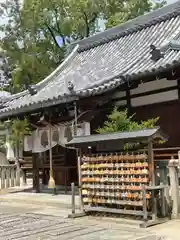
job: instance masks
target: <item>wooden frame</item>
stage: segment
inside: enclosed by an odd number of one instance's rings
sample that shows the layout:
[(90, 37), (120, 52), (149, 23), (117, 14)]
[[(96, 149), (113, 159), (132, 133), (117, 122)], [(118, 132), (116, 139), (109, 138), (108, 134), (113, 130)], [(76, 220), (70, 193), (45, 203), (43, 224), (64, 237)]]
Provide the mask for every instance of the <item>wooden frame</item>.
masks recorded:
[[(89, 142), (88, 141), (88, 140), (83, 143), (80, 139), (80, 143), (78, 143), (78, 137), (74, 140), (70, 141), (67, 146), (74, 146), (80, 150), (77, 151), (78, 157), (78, 168), (79, 184), (79, 188), (80, 206), (82, 211), (87, 212), (106, 212), (110, 213), (127, 214), (138, 216), (142, 216), (145, 223), (146, 222), (148, 221), (149, 216), (152, 216), (153, 221), (157, 221), (157, 205), (156, 203), (154, 191), (156, 190), (160, 190), (164, 189), (164, 186), (156, 186), (155, 183), (154, 166), (153, 149), (153, 145), (154, 135), (147, 138), (146, 139), (147, 144), (148, 148), (147, 153), (148, 151), (148, 162), (150, 167), (151, 177), (151, 186), (144, 186), (142, 190), (143, 201), (143, 209), (142, 211), (138, 210), (126, 210), (113, 208), (90, 206), (85, 206), (83, 202), (82, 185), (81, 159), (83, 155), (84, 147), (88, 148), (88, 144), (91, 145), (97, 145), (98, 141), (96, 140), (96, 136), (95, 135), (93, 136), (94, 140)], [(148, 212), (147, 209), (146, 191), (152, 191), (153, 207), (152, 212)], [(155, 135), (162, 138), (163, 140), (163, 134), (162, 136), (157, 128), (157, 131)], [(113, 140), (111, 139), (107, 139), (109, 140), (104, 140), (105, 142), (109, 142)], [(139, 141), (138, 137), (133, 140), (136, 141), (134, 142)], [(165, 206), (165, 204), (163, 201), (163, 206)], [(90, 135), (89, 138), (91, 137)]]

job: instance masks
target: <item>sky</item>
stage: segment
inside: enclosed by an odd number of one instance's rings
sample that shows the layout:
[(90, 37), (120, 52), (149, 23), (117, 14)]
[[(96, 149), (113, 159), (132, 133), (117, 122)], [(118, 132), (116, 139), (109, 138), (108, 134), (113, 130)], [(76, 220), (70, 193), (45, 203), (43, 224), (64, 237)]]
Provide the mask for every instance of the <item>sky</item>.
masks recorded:
[(173, 3), (177, 1), (178, 0), (167, 0), (167, 3)]

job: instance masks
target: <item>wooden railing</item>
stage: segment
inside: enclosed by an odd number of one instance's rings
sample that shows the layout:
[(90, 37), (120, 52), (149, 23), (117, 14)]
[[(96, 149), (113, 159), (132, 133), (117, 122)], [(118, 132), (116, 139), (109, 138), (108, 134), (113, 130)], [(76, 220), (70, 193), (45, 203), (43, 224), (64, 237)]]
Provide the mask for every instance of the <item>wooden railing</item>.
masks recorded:
[(162, 161), (169, 161), (173, 156), (175, 159), (178, 158), (178, 151), (180, 151), (180, 147), (172, 147), (170, 148), (157, 148), (153, 149), (154, 153), (154, 160), (157, 161), (161, 162)]
[(17, 166), (15, 164), (13, 165), (0, 165), (0, 189), (2, 189), (18, 186), (20, 185), (20, 174), (18, 174)]

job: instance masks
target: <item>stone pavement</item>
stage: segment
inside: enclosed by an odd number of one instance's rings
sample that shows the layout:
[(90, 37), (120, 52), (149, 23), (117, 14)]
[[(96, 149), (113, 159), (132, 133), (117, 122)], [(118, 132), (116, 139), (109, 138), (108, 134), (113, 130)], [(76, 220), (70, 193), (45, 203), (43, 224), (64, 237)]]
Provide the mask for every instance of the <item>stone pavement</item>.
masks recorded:
[(153, 227), (151, 227), (151, 230), (155, 232), (159, 235), (164, 235), (168, 238), (166, 239), (179, 240), (180, 240), (180, 220), (178, 219), (174, 220), (172, 220), (166, 223), (159, 225), (157, 225)]
[(159, 240), (151, 230), (144, 229), (140, 229), (135, 226), (128, 226), (124, 224), (119, 224), (109, 221), (100, 220), (96, 218), (90, 217), (81, 218), (73, 220), (67, 218), (68, 213), (68, 209), (59, 209), (59, 208), (41, 205), (30, 204), (24, 203), (26, 204), (12, 202), (11, 204), (8, 202), (0, 202), (0, 240), (34, 240), (38, 239), (49, 240), (58, 240), (56, 239), (65, 240), (133, 240)]
[[(47, 206), (48, 205), (63, 208), (71, 208), (71, 195), (69, 194), (66, 195), (64, 194), (53, 195), (49, 193), (41, 193), (23, 192), (10, 192), (12, 193), (1, 194), (0, 197), (0, 202), (4, 201), (9, 203), (13, 201), (14, 202), (32, 204), (43, 204)], [(79, 198), (77, 195), (75, 198), (76, 208), (80, 207), (79, 206)]]

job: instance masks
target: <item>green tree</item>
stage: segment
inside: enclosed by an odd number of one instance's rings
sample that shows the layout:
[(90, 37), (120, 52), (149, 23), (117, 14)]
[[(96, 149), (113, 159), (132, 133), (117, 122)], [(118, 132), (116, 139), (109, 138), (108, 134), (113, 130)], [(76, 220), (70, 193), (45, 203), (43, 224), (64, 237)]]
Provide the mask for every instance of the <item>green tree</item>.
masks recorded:
[[(108, 115), (108, 119), (104, 124), (102, 128), (98, 128), (97, 131), (97, 133), (103, 134), (107, 133), (120, 132), (125, 132), (136, 131), (146, 129), (150, 129), (155, 127), (159, 119), (159, 117), (154, 118), (144, 121), (138, 122), (134, 120), (133, 121), (134, 115), (129, 116), (128, 114), (128, 110), (120, 111), (119, 112), (117, 108), (114, 108), (114, 109), (110, 115)], [(142, 143), (138, 142), (140, 143), (132, 144), (133, 143), (128, 143), (124, 145), (124, 149), (126, 150), (142, 147), (143, 149)], [(163, 141), (159, 140), (161, 141), (158, 141), (159, 144), (163, 143)]]
[(158, 2), (156, 1), (152, 1), (144, 0), (146, 1), (138, 0), (132, 0), (128, 1), (121, 1), (121, 4), (118, 4), (119, 1), (116, 1), (116, 4), (113, 6), (114, 5), (110, 5), (110, 11), (107, 12), (107, 22), (106, 27), (109, 28), (117, 25), (132, 19), (151, 11), (161, 7), (166, 4), (166, 1), (164, 0)]
[(8, 19), (8, 21), (1, 25), (0, 29), (3, 33), (4, 36), (0, 42), (0, 46), (2, 50), (0, 56), (2, 60), (4, 73), (6, 79), (11, 79), (11, 85), (8, 90), (11, 90), (11, 92), (18, 92), (23, 90), (27, 88), (27, 85), (36, 83), (40, 81), (56, 68), (62, 60), (64, 55), (64, 51), (58, 51), (49, 34), (43, 34), (43, 37), (41, 37), (41, 30), (35, 32), (34, 27), (36, 25), (31, 25), (25, 17), (22, 10), (21, 1), (17, 0), (12, 0), (0, 4), (0, 10), (2, 18)]
[(118, 109), (116, 107), (109, 116), (108, 114), (108, 119), (104, 124), (102, 128), (97, 129), (97, 132), (102, 134), (104, 133), (108, 133), (122, 131), (135, 131), (145, 129), (149, 129), (155, 127), (159, 119), (159, 117), (153, 118), (146, 121), (136, 122), (138, 121), (133, 120), (134, 116), (135, 115), (128, 116), (128, 111), (127, 109), (123, 111), (118, 111)]
[(31, 129), (28, 120), (25, 118), (24, 120), (14, 119), (15, 120), (6, 121), (5, 123), (1, 123), (2, 126), (4, 126), (4, 128), (8, 129), (9, 133), (10, 133), (9, 140), (12, 145), (15, 148), (16, 152), (16, 156), (17, 162), (19, 159), (19, 149), (23, 147), (23, 142), (25, 135), (30, 135), (31, 133)]

